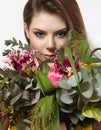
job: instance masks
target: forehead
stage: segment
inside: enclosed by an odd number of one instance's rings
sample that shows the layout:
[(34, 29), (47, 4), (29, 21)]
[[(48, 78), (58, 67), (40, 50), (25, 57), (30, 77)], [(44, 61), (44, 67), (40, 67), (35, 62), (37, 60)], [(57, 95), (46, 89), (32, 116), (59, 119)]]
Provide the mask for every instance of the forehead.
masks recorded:
[(49, 27), (47, 28), (52, 28), (52, 27), (56, 28), (60, 28), (64, 27), (62, 28), (66, 27), (66, 23), (62, 20), (62, 18), (57, 15), (53, 14), (51, 14), (44, 12), (38, 12), (40, 13), (36, 13), (33, 17), (30, 25), (32, 27), (36, 27), (40, 28), (38, 27), (42, 28)]

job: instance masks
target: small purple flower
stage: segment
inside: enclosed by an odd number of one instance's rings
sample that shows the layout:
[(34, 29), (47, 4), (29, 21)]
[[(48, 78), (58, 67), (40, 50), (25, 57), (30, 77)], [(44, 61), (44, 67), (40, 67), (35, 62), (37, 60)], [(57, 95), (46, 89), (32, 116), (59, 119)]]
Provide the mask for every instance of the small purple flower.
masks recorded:
[(67, 57), (65, 57), (64, 62), (65, 69), (66, 68), (71, 67), (71, 65)]
[(28, 75), (34, 72), (33, 71), (32, 67), (35, 66), (37, 69), (39, 65), (37, 60), (34, 55), (34, 52), (32, 50), (26, 51), (28, 50), (17, 49), (19, 50), (14, 50), (10, 52), (7, 56), (7, 60), (4, 62), (9, 65), (9, 67), (13, 68), (13, 70), (17, 72), (21, 72), (22, 74), (22, 75), (26, 76), (30, 76)]
[[(69, 75), (67, 74), (72, 75), (73, 73), (71, 69), (71, 65), (68, 58), (69, 57), (65, 57), (63, 63), (61, 63), (57, 60), (59, 59), (55, 59), (54, 64), (54, 66), (57, 72), (59, 72), (61, 74)], [(72, 58), (75, 60), (75, 57)]]
[(54, 66), (57, 72), (60, 72), (58, 73), (63, 74), (63, 68), (61, 63), (56, 59), (54, 62)]

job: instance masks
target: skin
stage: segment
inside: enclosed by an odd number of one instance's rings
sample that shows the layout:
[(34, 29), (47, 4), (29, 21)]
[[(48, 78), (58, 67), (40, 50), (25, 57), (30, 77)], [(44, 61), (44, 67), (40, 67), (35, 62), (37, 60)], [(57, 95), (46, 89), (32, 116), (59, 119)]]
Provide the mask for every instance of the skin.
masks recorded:
[(67, 40), (66, 36), (67, 32), (66, 24), (65, 23), (59, 16), (50, 14), (49, 13), (41, 12), (39, 13), (33, 17), (30, 25), (28, 29), (28, 27), (26, 23), (24, 23), (24, 26), (27, 37), (29, 39), (30, 43), (31, 46), (33, 50), (37, 50), (38, 51), (37, 55), (38, 53), (37, 57), (42, 61), (46, 60), (51, 59), (51, 60), (55, 58), (57, 50), (58, 50), (62, 47), (66, 45)]

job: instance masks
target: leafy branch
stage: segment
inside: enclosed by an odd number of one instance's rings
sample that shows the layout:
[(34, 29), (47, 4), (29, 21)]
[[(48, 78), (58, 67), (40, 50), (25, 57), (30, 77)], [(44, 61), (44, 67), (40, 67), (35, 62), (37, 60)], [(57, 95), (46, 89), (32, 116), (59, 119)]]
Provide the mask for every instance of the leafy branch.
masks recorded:
[(7, 46), (11, 46), (11, 49), (8, 49), (4, 50), (3, 55), (3, 56), (7, 55), (12, 51), (10, 50), (14, 50), (14, 46), (18, 47), (17, 46), (19, 47), (17, 48), (20, 48), (24, 50), (30, 50), (31, 49), (29, 45), (27, 44), (23, 44), (20, 40), (18, 41), (14, 38), (11, 39), (13, 40), (5, 40), (5, 43), (3, 43)]

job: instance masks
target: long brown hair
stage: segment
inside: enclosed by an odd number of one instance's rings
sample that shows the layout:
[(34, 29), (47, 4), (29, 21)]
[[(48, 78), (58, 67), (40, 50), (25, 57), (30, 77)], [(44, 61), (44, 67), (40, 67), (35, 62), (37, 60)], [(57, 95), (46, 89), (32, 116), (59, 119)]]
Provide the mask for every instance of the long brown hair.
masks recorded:
[[(26, 23), (28, 27), (30, 26), (32, 18), (33, 18), (33, 16), (39, 12), (43, 11), (48, 13), (57, 15), (63, 19), (66, 23), (67, 27), (68, 30), (73, 29), (77, 30), (80, 33), (85, 37), (83, 38), (87, 38), (86, 35), (85, 27), (84, 24), (83, 19), (81, 14), (80, 9), (76, 1), (77, 0), (28, 0), (28, 1), (25, 6), (24, 8), (23, 15), (24, 22)], [(29, 43), (28, 39), (27, 40)]]

